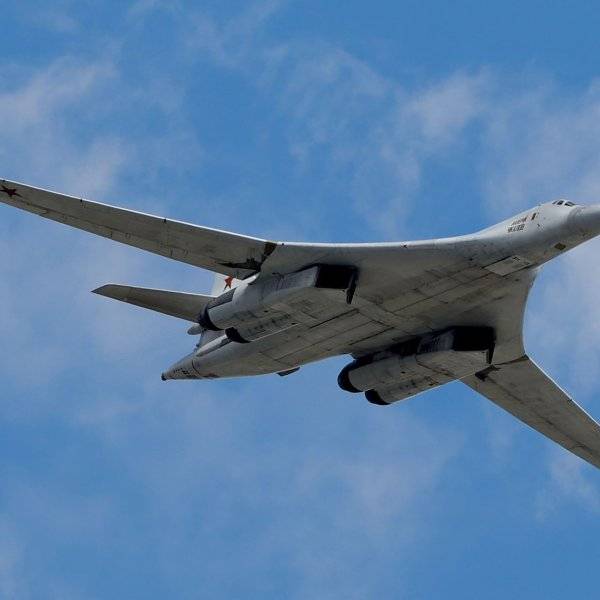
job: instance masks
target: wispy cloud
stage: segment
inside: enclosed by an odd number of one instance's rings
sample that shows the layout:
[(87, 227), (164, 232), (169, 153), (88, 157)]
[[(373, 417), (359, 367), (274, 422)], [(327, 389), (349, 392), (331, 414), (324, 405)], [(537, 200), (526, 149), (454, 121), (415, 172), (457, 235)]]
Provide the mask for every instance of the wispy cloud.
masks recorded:
[(237, 70), (251, 80), (265, 96), (273, 98), (280, 115), (287, 123), (286, 131), (290, 153), (305, 172), (317, 168), (349, 194), (351, 205), (377, 233), (392, 237), (400, 235), (411, 212), (422, 181), (422, 173), (430, 160), (443, 160), (451, 150), (461, 146), (463, 131), (484, 113), (488, 102), (486, 87), (492, 77), (485, 73), (458, 73), (418, 90), (407, 90), (401, 82), (381, 74), (369, 64), (341, 48), (318, 40), (291, 41), (274, 43), (263, 36), (265, 25), (283, 6), (278, 2), (256, 3), (242, 16), (222, 24), (206, 14), (197, 11), (188, 34), (190, 48), (203, 51), (220, 66)]
[[(84, 64), (68, 59), (61, 59), (51, 64), (46, 68), (33, 74), (18, 86), (5, 87), (6, 91), (0, 94), (0, 117), (4, 124), (4, 142), (0, 150), (0, 154), (5, 176), (28, 178), (63, 187), (67, 185), (72, 186), (77, 183), (76, 178), (81, 174), (78, 189), (92, 194), (102, 192), (109, 188), (125, 158), (124, 145), (116, 138), (107, 137), (101, 134), (88, 145), (83, 145), (77, 141), (69, 126), (69, 117), (86, 104), (86, 110), (95, 110), (95, 101), (105, 93), (107, 84), (115, 78), (115, 69), (111, 64), (103, 62)], [(103, 179), (99, 179), (95, 173), (101, 165)], [(93, 170), (95, 178), (89, 178)]]
[[(122, 470), (145, 490), (146, 499), (167, 515), (196, 514), (193, 523), (166, 518), (155, 525), (160, 528), (161, 545), (157, 550), (169, 564), (168, 556), (177, 553), (183, 566), (194, 563), (203, 553), (202, 548), (184, 550), (189, 535), (218, 540), (234, 527), (240, 541), (251, 535), (253, 552), (246, 556), (243, 549), (214, 541), (210, 569), (223, 570), (222, 553), (253, 572), (253, 582), (257, 573), (268, 573), (282, 559), (299, 584), (295, 597), (364, 597), (368, 589), (376, 589), (382, 540), (391, 541), (398, 559), (418, 552), (423, 539), (432, 534), (429, 523), (436, 504), (427, 499), (434, 497), (446, 468), (461, 447), (461, 438), (451, 431), (437, 431), (407, 414), (401, 424), (368, 408), (362, 412), (361, 424), (345, 419), (337, 421), (338, 437), (352, 436), (352, 449), (326, 438), (328, 411), (326, 407), (315, 421), (314, 442), (289, 444), (289, 436), (304, 435), (290, 423), (290, 429), (262, 436), (263, 409), (231, 396), (226, 400), (204, 391), (179, 388), (168, 389), (168, 399), (150, 391), (134, 404), (103, 396), (82, 412), (73, 414), (74, 424), (95, 435), (114, 453), (123, 458)], [(363, 569), (355, 577), (347, 569), (368, 551), (375, 561), (367, 580)], [(325, 408), (325, 392), (316, 394)], [(330, 577), (332, 572), (344, 573), (344, 577)], [(239, 514), (248, 515), (244, 522), (239, 524)], [(297, 412), (292, 403), (285, 410)], [(146, 448), (141, 455), (136, 449)]]
[(221, 22), (218, 21), (205, 12), (196, 10), (181, 12), (187, 23), (187, 43), (190, 50), (195, 53), (200, 51), (223, 67), (246, 70), (259, 58), (263, 51), (262, 40), (263, 30), (271, 18), (277, 14), (287, 3), (283, 0), (263, 0), (258, 2), (251, 2), (240, 12)]
[[(4, 124), (0, 156), (4, 177), (13, 178), (95, 199), (111, 196), (119, 189), (125, 173), (138, 175), (149, 189), (161, 168), (169, 168), (171, 175), (197, 161), (200, 152), (198, 142), (177, 117), (173, 118), (158, 139), (145, 133), (126, 137), (119, 132), (119, 122), (140, 99), (136, 87), (125, 84), (116, 60), (104, 59), (85, 63), (65, 57), (15, 80), (0, 93), (0, 119)], [(61, 349), (65, 336), (80, 331), (70, 342), (90, 345), (102, 351), (134, 354), (148, 344), (158, 344), (159, 329), (141, 327), (145, 317), (126, 310), (115, 313), (115, 307), (89, 294), (90, 290), (107, 281), (136, 282), (158, 285), (160, 278), (165, 284), (172, 279), (161, 262), (148, 258), (145, 264), (154, 267), (142, 269), (141, 253), (45, 222), (8, 211), (2, 226), (0, 270), (4, 284), (0, 290), (0, 330), (5, 339), (14, 340), (14, 351), (5, 357), (5, 367), (31, 385), (62, 373), (78, 361)], [(72, 305), (72, 327), (57, 326), (50, 332), (27, 317), (25, 309), (61, 312), (59, 306)], [(148, 105), (170, 114), (173, 105), (165, 106), (159, 95), (154, 95)], [(18, 357), (20, 353), (37, 356), (38, 367), (32, 371)], [(145, 210), (164, 210), (154, 196), (146, 196)], [(24, 237), (43, 241), (43, 245), (25, 241)], [(8, 69), (2, 69), (2, 77), (9, 78)], [(98, 126), (108, 120), (107, 127)]]
[(545, 488), (540, 491), (536, 500), (536, 516), (541, 522), (550, 518), (563, 507), (571, 503), (594, 513), (600, 513), (600, 490), (588, 478), (583, 472), (589, 468), (577, 458), (565, 453), (559, 453), (553, 450), (550, 465), (550, 479), (547, 483)]
[(518, 208), (558, 197), (570, 196), (578, 202), (593, 203), (600, 197), (600, 144), (599, 139), (600, 87), (597, 81), (591, 82), (587, 89), (578, 94), (567, 95), (551, 80), (541, 81), (535, 85), (517, 87), (516, 91), (496, 105), (490, 115), (485, 144), (487, 159), (482, 165), (488, 175), (483, 181), (485, 194), (491, 204), (509, 203), (511, 207)]

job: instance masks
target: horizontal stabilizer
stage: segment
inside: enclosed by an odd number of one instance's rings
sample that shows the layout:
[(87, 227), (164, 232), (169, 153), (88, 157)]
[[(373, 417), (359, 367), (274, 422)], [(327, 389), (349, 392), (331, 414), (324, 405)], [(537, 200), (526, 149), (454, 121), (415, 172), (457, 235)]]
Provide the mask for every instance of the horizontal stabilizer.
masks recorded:
[(125, 285), (109, 284), (92, 291), (97, 294), (185, 320), (197, 323), (199, 314), (213, 297), (212, 296), (129, 286)]
[(594, 420), (559, 387), (527, 356), (508, 363), (492, 366), (462, 380), (466, 384), (534, 429), (551, 439), (579, 457), (600, 468), (600, 425)]

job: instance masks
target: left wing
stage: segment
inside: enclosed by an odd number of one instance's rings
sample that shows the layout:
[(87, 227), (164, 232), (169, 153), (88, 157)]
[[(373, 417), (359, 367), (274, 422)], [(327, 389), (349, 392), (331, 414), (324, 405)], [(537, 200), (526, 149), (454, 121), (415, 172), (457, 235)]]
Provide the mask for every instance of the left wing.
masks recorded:
[(262, 264), (278, 245), (273, 242), (186, 223), (77, 198), (5, 180), (0, 180), (0, 202), (7, 204), (43, 217), (182, 262), (239, 278), (244, 278), (260, 270)]
[(527, 355), (505, 364), (495, 365), (461, 380), (466, 384), (492, 401), (534, 429), (548, 437), (579, 457), (600, 468), (600, 425), (592, 418), (543, 372)]
[(473, 266), (456, 249), (455, 239), (367, 244), (328, 244), (276, 242), (187, 223), (61, 194), (6, 180), (0, 179), (0, 202), (79, 229), (182, 262), (241, 280), (259, 272), (265, 275), (291, 273), (310, 265), (323, 264), (352, 266), (361, 271), (360, 284), (362, 290), (373, 288), (373, 294), (393, 295), (382, 288), (382, 282), (390, 279), (395, 286), (399, 279), (398, 263), (403, 265), (401, 272), (412, 278), (417, 277), (415, 285), (422, 286), (426, 275), (433, 281), (445, 275), (444, 268), (454, 272)]

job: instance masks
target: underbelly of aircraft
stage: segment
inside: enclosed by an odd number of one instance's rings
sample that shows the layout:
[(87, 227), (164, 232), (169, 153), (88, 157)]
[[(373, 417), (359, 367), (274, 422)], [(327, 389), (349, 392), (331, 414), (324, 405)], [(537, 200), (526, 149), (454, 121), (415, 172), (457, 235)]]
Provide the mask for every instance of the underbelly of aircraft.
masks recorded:
[[(467, 281), (453, 278), (451, 282), (438, 280), (435, 287), (423, 285), (392, 297), (387, 302), (375, 302), (357, 293), (352, 304), (328, 301), (321, 305), (307, 304), (301, 315), (295, 307), (294, 325), (249, 343), (239, 343), (230, 339), (224, 334), (196, 350), (169, 369), (163, 376), (167, 379), (209, 379), (283, 372), (331, 356), (349, 354), (358, 357), (382, 350), (416, 337), (458, 326), (490, 327), (497, 333), (496, 355), (504, 359), (507, 353), (517, 354), (522, 350), (520, 336), (522, 314), (511, 313), (511, 302), (516, 307), (521, 306), (536, 273), (528, 272), (502, 277), (479, 268)], [(499, 303), (507, 308), (503, 311), (498, 310)], [(513, 331), (519, 337), (513, 340)], [(510, 344), (517, 345), (514, 351)]]

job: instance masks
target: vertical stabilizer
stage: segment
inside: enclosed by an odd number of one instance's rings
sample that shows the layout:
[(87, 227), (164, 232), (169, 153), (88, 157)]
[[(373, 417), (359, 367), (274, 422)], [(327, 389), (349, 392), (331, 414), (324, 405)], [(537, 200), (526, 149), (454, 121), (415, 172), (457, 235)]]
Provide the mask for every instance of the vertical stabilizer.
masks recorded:
[(218, 273), (215, 274), (212, 291), (212, 296), (218, 296), (222, 294), (231, 289), (235, 289), (241, 282), (242, 280), (233, 278), (233, 277)]
[[(236, 288), (240, 284), (242, 280), (234, 278), (230, 276), (218, 273), (215, 273), (211, 295), (217, 297), (228, 291)], [(200, 347), (223, 335), (223, 331), (218, 331), (204, 330), (201, 336), (199, 344)]]

